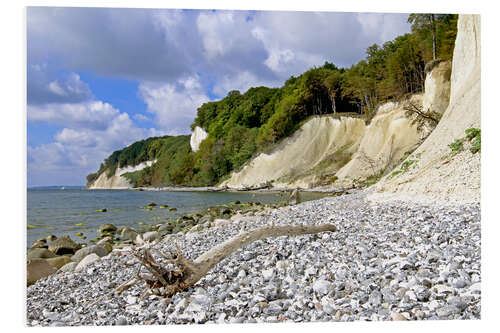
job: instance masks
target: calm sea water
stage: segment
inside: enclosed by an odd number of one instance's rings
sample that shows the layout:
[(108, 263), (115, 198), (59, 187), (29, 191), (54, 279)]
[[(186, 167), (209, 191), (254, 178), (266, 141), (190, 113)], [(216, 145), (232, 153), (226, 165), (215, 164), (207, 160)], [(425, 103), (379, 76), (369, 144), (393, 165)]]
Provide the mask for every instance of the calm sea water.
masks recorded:
[[(89, 240), (98, 236), (96, 231), (99, 226), (106, 223), (111, 223), (117, 226), (126, 225), (139, 230), (142, 226), (138, 223), (151, 224), (157, 224), (189, 213), (193, 213), (213, 205), (226, 204), (238, 200), (242, 202), (257, 201), (263, 203), (275, 203), (288, 198), (287, 194), (265, 193), (196, 192), (139, 191), (127, 190), (42, 189), (27, 189), (27, 224), (36, 228), (27, 230), (27, 243), (28, 247), (37, 239), (52, 234), (57, 236), (68, 235), (76, 241), (82, 242), (84, 240), (74, 234), (81, 232)], [(145, 206), (152, 202), (161, 205), (178, 208), (176, 212), (171, 212), (167, 209), (156, 208), (151, 211), (144, 210)], [(304, 200), (318, 199), (325, 195), (314, 193), (303, 193), (300, 197)], [(96, 210), (106, 208), (108, 212), (102, 213), (95, 212)]]

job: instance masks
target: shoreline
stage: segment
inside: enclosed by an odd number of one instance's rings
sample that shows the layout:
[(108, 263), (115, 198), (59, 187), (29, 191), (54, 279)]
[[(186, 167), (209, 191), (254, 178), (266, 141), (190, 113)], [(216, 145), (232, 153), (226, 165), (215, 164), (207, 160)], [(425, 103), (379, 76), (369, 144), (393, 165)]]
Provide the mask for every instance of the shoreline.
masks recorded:
[(127, 266), (135, 258), (130, 254), (131, 246), (114, 250), (79, 272), (59, 272), (36, 282), (27, 291), (27, 326), (217, 323), (247, 323), (373, 320), (480, 319), (481, 282), (480, 259), (480, 203), (442, 206), (438, 203), (425, 204), (405, 201), (375, 201), (368, 198), (367, 192), (310, 201), (271, 210), (247, 220), (232, 220), (227, 224), (181, 233), (167, 235), (147, 245), (165, 252), (173, 248), (172, 241), (178, 243), (186, 257), (192, 259), (216, 245), (239, 233), (243, 223), (248, 230), (272, 223), (276, 225), (312, 225), (329, 221), (338, 227), (338, 232), (303, 236), (270, 238), (255, 242), (233, 253), (222, 261), (190, 290), (173, 296), (168, 302), (154, 295), (141, 300), (139, 296), (144, 290), (142, 285), (134, 286), (120, 296), (110, 294), (101, 301), (88, 306), (96, 299), (105, 295), (135, 274), (137, 267)]
[(216, 187), (138, 187), (136, 188), (129, 187), (125, 188), (82, 188), (86, 190), (120, 190), (143, 191), (157, 191), (180, 192), (217, 192), (240, 193), (277, 193), (290, 192), (297, 189), (301, 192), (322, 193), (332, 193), (330, 194), (342, 193), (351, 194), (357, 191), (361, 190), (361, 188), (349, 187), (345, 188), (333, 187), (317, 187), (311, 188), (289, 187), (285, 187), (279, 188), (275, 187), (267, 188), (257, 188), (253, 189)]

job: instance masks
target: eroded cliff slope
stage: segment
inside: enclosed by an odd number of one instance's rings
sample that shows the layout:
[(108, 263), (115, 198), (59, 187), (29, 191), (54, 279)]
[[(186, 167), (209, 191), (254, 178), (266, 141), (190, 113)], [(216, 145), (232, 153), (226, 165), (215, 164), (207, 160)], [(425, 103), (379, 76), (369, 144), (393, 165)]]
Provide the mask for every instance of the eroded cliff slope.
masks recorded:
[(435, 129), (424, 142), (405, 162), (412, 161), (413, 166), (406, 171), (392, 177), (388, 175), (374, 188), (379, 191), (395, 192), (399, 194), (405, 193), (410, 196), (421, 195), (426, 195), (445, 200), (480, 201), (480, 153), (472, 154), (468, 149), (464, 149), (456, 154), (452, 155), (449, 144), (465, 136), (465, 130), (472, 128), (480, 128), (481, 51), (480, 46), (480, 15), (460, 15), (458, 22), (458, 31), (453, 58), (451, 80), (450, 102), (441, 120)]

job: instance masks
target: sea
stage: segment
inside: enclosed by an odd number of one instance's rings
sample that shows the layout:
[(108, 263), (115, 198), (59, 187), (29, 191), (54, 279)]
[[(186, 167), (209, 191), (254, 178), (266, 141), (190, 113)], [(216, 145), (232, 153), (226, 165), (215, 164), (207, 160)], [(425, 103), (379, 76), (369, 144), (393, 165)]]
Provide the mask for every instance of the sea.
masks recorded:
[[(137, 230), (146, 229), (148, 225), (153, 225), (168, 221), (190, 213), (195, 213), (214, 205), (229, 204), (237, 200), (243, 203), (249, 202), (276, 203), (288, 199), (289, 194), (285, 193), (259, 192), (198, 192), (160, 191), (114, 190), (89, 190), (82, 187), (53, 186), (27, 189), (27, 247), (31, 246), (35, 240), (52, 235), (59, 237), (65, 235), (80, 243), (85, 243), (98, 236), (97, 230), (100, 225), (110, 223), (116, 226), (128, 226)], [(326, 195), (321, 193), (302, 192), (300, 199), (304, 201), (318, 199)], [(148, 211), (144, 208), (151, 202), (158, 204), (153, 210)], [(170, 208), (176, 208), (176, 211), (171, 211), (167, 208), (159, 208), (160, 205), (166, 205)], [(107, 212), (96, 212), (105, 208)]]

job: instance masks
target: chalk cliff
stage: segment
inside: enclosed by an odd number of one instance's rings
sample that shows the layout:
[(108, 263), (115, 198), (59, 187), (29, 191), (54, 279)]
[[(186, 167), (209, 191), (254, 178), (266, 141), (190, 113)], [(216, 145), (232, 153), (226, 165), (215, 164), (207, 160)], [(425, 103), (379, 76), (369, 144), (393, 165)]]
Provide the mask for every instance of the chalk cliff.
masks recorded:
[(208, 135), (206, 131), (202, 128), (198, 126), (196, 126), (192, 134), (191, 133), (190, 144), (191, 148), (194, 153), (198, 150), (201, 143)]
[(112, 176), (108, 178), (106, 171), (100, 174), (98, 178), (92, 183), (87, 187), (90, 189), (125, 189), (132, 188), (132, 186), (128, 180), (128, 179), (123, 176), (124, 173), (138, 171), (150, 166), (157, 161), (147, 161), (139, 164), (135, 166), (128, 166), (121, 168), (116, 168), (115, 172)]
[(458, 29), (452, 64), (450, 96), (450, 102), (440, 122), (429, 136), (406, 161), (415, 161), (414, 166), (407, 171), (394, 177), (387, 176), (374, 187), (379, 191), (397, 192), (400, 196), (403, 192), (410, 196), (421, 195), (428, 195), (445, 200), (480, 201), (480, 154), (473, 154), (467, 149), (451, 157), (449, 144), (465, 136), (465, 130), (472, 127), (480, 129), (481, 123), (480, 104), (481, 76), (480, 19), (479, 15), (459, 15)]

